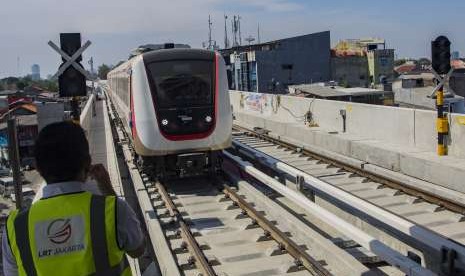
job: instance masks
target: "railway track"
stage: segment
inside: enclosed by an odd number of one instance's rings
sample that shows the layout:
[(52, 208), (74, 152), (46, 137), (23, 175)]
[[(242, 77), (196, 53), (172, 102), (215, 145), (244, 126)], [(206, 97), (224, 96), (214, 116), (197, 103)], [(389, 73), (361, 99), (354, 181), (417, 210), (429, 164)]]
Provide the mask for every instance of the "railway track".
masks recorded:
[[(396, 220), (399, 226), (404, 224), (404, 237), (411, 239), (411, 244), (415, 244), (423, 238), (424, 244), (419, 246), (422, 250), (429, 246), (436, 247), (436, 252), (452, 247), (464, 255), (465, 231), (465, 206), (459, 203), (447, 200), (431, 193), (370, 173), (346, 164), (271, 137), (263, 130), (254, 131), (237, 126), (235, 126), (236, 133), (233, 137), (234, 148), (255, 164), (268, 167), (279, 173), (285, 172), (295, 177), (294, 181), (312, 183), (316, 183), (310, 190), (310, 196), (314, 196), (313, 192), (323, 187), (326, 191), (319, 190), (324, 193), (329, 191), (334, 195), (338, 193), (346, 196), (354, 202), (358, 200), (360, 208), (366, 215), (371, 213), (375, 219), (382, 220), (381, 214)], [(417, 235), (413, 229), (417, 226), (421, 226), (418, 230), (426, 235)], [(402, 229), (393, 225), (394, 231)], [(440, 258), (445, 256), (436, 255), (432, 257)], [(301, 180), (296, 180), (298, 175)], [(395, 219), (396, 216), (403, 219)], [(425, 236), (430, 240), (424, 240)], [(364, 205), (363, 201), (369, 203)], [(435, 245), (428, 244), (435, 242)], [(377, 214), (375, 210), (380, 210)]]
[[(151, 212), (151, 221), (148, 229), (154, 248), (158, 249), (163, 248), (157, 256), (159, 262), (163, 267), (163, 275), (327, 275), (334, 275), (328, 270), (326, 261), (318, 260), (306, 252), (306, 248), (297, 244), (289, 237), (289, 233), (281, 231), (274, 221), (270, 221), (262, 210), (255, 209), (254, 204), (247, 201), (246, 197), (239, 193), (224, 180), (205, 178), (173, 181), (168, 185), (151, 179), (140, 171), (135, 165), (131, 146), (127, 143), (129, 137), (118, 127), (114, 132), (118, 134), (117, 144), (121, 147), (139, 198), (143, 212)], [(115, 112), (110, 108), (113, 120), (120, 124)], [(152, 215), (156, 215), (156, 224)]]
[(330, 231), (316, 227), (308, 216), (296, 213), (295, 202), (290, 201), (285, 204), (276, 201), (270, 188), (251, 178), (247, 181), (243, 179), (244, 173), (234, 159), (225, 157), (224, 169), (229, 172), (226, 177), (209, 177), (176, 180), (164, 183), (150, 177), (141, 172), (134, 161), (134, 153), (126, 133), (121, 128), (121, 123), (110, 103), (108, 111), (112, 119), (116, 144), (121, 157), (125, 160), (146, 226), (155, 257), (160, 267), (162, 275), (331, 275), (402, 275), (401, 270), (409, 275), (430, 275), (430, 272), (369, 236), (362, 234), (370, 241), (377, 245), (372, 247), (383, 255), (388, 261), (360, 245), (344, 234), (334, 225)]

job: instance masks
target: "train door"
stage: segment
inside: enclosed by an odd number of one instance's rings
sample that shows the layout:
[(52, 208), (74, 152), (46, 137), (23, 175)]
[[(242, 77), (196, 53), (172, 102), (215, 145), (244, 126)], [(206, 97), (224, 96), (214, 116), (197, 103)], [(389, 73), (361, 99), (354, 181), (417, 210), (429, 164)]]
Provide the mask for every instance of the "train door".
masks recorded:
[(131, 135), (133, 139), (134, 139), (136, 135), (135, 128), (135, 119), (134, 108), (133, 95), (132, 76), (132, 70), (129, 70), (128, 75), (128, 95), (130, 104), (129, 105), (130, 109), (129, 116), (129, 127), (131, 131)]

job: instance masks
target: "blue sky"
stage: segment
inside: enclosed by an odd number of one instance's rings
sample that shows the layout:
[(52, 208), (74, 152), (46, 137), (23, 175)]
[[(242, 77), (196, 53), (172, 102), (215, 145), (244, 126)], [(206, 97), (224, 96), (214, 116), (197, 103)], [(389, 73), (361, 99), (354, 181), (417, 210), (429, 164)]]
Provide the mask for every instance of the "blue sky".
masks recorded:
[[(36, 62), (42, 67), (42, 76), (55, 71), (60, 62), (59, 58), (47, 45), (48, 40), (58, 41), (58, 33), (63, 32), (82, 32), (84, 39), (90, 39), (93, 43), (85, 58), (92, 56), (97, 64), (104, 63), (114, 64), (127, 57), (130, 50), (141, 44), (150, 43), (177, 42), (190, 44), (195, 47), (200, 47), (203, 41), (207, 40), (208, 17), (211, 13), (214, 23), (214, 37), (222, 46), (224, 33), (223, 14), (241, 14), (243, 36), (256, 36), (257, 24), (260, 24), (262, 41), (270, 40), (308, 33), (330, 30), (333, 46), (339, 39), (375, 36), (386, 39), (389, 47), (395, 48), (398, 57), (420, 57), (429, 55), (429, 41), (439, 34), (448, 35), (453, 44), (453, 49), (459, 50), (465, 57), (465, 30), (463, 20), (465, 12), (465, 1), (457, 0), (434, 1), (428, 0), (406, 0), (376, 1), (356, 0), (352, 1), (332, 0), (323, 1), (309, 0), (172, 0), (82, 0), (78, 1), (60, 0), (3, 0), (0, 12), (0, 77), (18, 74), (16, 58), (20, 57), (20, 75), (29, 73), (31, 65)], [(441, 20), (432, 20), (440, 16)]]

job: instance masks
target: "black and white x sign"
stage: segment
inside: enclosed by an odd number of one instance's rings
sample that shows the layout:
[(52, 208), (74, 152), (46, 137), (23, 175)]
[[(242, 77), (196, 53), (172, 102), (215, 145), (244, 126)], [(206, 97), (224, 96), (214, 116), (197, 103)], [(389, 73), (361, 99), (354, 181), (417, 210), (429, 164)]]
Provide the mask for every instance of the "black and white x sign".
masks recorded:
[(51, 41), (47, 43), (67, 61), (60, 67), (58, 71), (52, 78), (56, 78), (60, 76), (68, 67), (72, 66), (82, 74), (86, 77), (86, 79), (90, 80), (94, 79), (87, 72), (84, 68), (79, 65), (76, 61), (81, 54), (91, 45), (91, 41), (88, 41), (70, 57), (70, 56)]
[[(430, 96), (431, 97), (433, 97), (439, 89), (443, 88), (447, 81), (451, 76), (454, 71), (453, 67), (444, 77), (439, 74), (433, 69), (432, 71), (435, 77), (439, 82), (435, 88)], [(455, 94), (453, 90), (452, 92), (452, 88), (447, 91), (450, 92), (453, 94)]]

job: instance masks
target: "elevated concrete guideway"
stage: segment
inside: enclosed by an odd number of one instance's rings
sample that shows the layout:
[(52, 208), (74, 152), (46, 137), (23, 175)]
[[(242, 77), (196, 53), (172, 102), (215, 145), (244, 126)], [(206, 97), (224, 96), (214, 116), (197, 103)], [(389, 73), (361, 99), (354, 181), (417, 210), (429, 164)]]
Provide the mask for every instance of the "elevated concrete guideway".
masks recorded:
[[(260, 127), (269, 130), (272, 134), (291, 143), (324, 152), (337, 158), (346, 160), (369, 171), (399, 180), (404, 183), (409, 182), (423, 185), (432, 191), (448, 195), (463, 203), (465, 190), (463, 183), (465, 176), (465, 117), (458, 114), (450, 114), (449, 156), (439, 157), (435, 152), (437, 144), (437, 136), (435, 128), (436, 113), (431, 111), (371, 105), (337, 101), (332, 101), (290, 96), (231, 91), (231, 102), (236, 120), (235, 123), (249, 128)], [(340, 112), (345, 109), (347, 116), (346, 121), (347, 131), (343, 134), (343, 119)]]
[[(292, 97), (231, 91), (231, 100), (236, 124), (249, 128), (260, 127), (271, 131), (270, 135), (298, 146), (303, 146), (322, 155), (329, 155), (354, 166), (394, 179), (398, 177), (400, 182), (415, 185), (420, 184), (431, 190), (460, 202), (465, 201), (465, 194), (455, 187), (453, 169), (462, 170), (461, 165), (465, 163), (465, 148), (460, 144), (461, 134), (465, 129), (459, 123), (461, 117), (453, 116), (451, 156), (441, 160), (450, 175), (445, 178), (450, 187), (434, 180), (437, 172), (430, 168), (436, 165), (434, 160), (422, 159), (423, 163), (403, 160), (417, 154), (433, 155), (434, 143), (434, 114), (426, 112), (413, 112), (407, 109), (392, 109), (384, 107), (332, 101), (326, 101)], [(92, 164), (101, 163), (108, 169), (114, 189), (121, 198), (125, 196), (128, 203), (140, 212), (141, 222), (145, 220), (146, 230), (154, 248), (164, 242), (163, 225), (157, 224), (158, 230), (154, 231), (154, 221), (160, 219), (154, 214), (152, 198), (146, 197), (147, 206), (141, 205), (141, 192), (147, 192), (150, 188), (145, 187), (142, 176), (138, 174), (139, 181), (132, 174), (137, 168), (132, 162), (132, 158), (127, 156), (117, 156), (115, 148), (122, 147), (124, 155), (130, 151), (125, 141), (116, 143), (114, 139), (121, 139), (120, 130), (111, 123), (115, 117), (112, 111), (108, 112), (108, 102), (104, 100), (99, 101), (92, 95), (82, 110), (81, 125), (86, 132), (92, 157)], [(407, 173), (407, 166), (414, 167), (425, 163), (424, 175)], [(339, 111), (343, 109), (347, 111), (347, 132), (342, 134), (342, 119)], [(137, 271), (139, 264), (137, 260), (130, 260), (133, 271)], [(95, 183), (89, 183), (89, 191), (97, 189)], [(163, 259), (157, 257), (159, 262), (164, 264)], [(101, 86), (104, 91), (106, 86), (101, 82)], [(453, 164), (452, 160), (462, 160)], [(430, 117), (432, 126), (428, 125)], [(128, 189), (136, 189), (132, 193)], [(465, 164), (463, 172), (465, 178)]]

